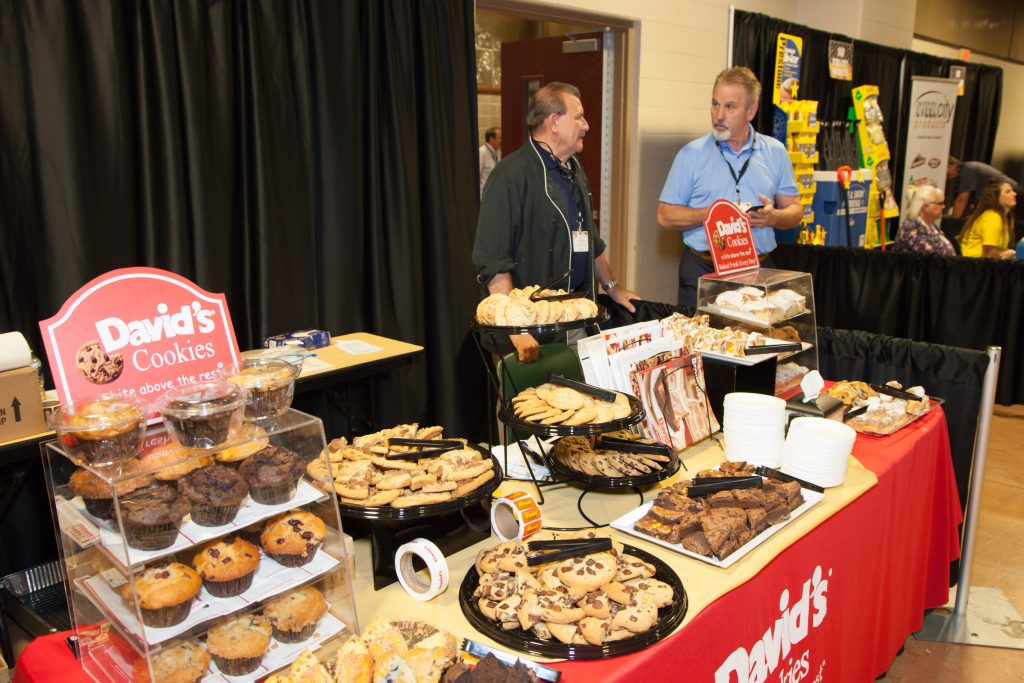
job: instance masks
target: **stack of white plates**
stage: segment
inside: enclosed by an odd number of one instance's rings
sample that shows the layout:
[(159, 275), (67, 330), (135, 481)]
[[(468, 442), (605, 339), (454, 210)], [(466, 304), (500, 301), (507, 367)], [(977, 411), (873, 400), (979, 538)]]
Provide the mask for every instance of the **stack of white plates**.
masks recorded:
[(839, 421), (815, 417), (800, 417), (792, 420), (785, 443), (782, 462), (782, 472), (824, 487), (838, 486), (843, 483), (846, 476), (848, 461), (856, 436), (855, 430)]
[(752, 464), (779, 468), (783, 455), (786, 403), (782, 399), (768, 395), (736, 392), (725, 395), (723, 415), (726, 457), (730, 461), (745, 461)]

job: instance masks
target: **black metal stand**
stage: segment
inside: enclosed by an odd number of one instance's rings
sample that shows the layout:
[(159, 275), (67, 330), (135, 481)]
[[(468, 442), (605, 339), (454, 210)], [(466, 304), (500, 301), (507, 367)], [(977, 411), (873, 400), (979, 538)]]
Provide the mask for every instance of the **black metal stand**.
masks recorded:
[[(599, 488), (594, 486), (589, 486), (579, 495), (577, 502), (577, 507), (581, 517), (592, 525), (588, 528), (602, 528), (607, 527), (610, 523), (599, 524), (583, 511), (583, 499), (588, 493)], [(640, 505), (644, 504), (644, 496), (642, 490), (638, 487), (631, 487), (634, 492), (637, 493), (640, 499)]]

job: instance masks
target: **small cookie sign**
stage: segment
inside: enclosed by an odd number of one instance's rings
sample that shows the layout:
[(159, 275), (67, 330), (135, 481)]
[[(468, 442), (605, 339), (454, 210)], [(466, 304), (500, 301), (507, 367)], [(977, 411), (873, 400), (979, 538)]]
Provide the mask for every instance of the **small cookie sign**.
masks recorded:
[(724, 275), (760, 267), (753, 238), (751, 234), (749, 221), (745, 213), (729, 200), (719, 199), (712, 204), (705, 219), (704, 226), (716, 275)]
[(67, 403), (105, 392), (134, 395), (150, 402), (170, 388), (207, 380), (224, 368), (238, 362), (239, 352), (224, 295), (208, 293), (180, 275), (158, 269), (138, 267), (112, 271), (89, 282), (68, 299), (56, 315), (40, 323), (50, 366), (60, 401)]

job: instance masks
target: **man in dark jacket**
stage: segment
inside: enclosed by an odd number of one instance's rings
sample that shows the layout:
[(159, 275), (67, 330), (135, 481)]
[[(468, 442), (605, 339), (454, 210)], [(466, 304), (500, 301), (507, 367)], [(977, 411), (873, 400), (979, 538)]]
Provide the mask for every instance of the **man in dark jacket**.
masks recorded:
[[(526, 120), (530, 137), (524, 146), (502, 159), (491, 174), (484, 188), (472, 258), (481, 284), (485, 284), (490, 293), (503, 293), (530, 285), (544, 285), (561, 276), (566, 276), (553, 286), (573, 291), (585, 291), (593, 300), (598, 282), (611, 298), (631, 312), (635, 310), (630, 302), (641, 297), (616, 283), (604, 253), (605, 245), (598, 235), (594, 224), (589, 185), (581, 164), (574, 156), (583, 150), (583, 139), (588, 129), (578, 89), (571, 85), (553, 82), (537, 90), (531, 98)], [(511, 335), (510, 339), (521, 362), (534, 362), (539, 354), (538, 342), (530, 335)]]

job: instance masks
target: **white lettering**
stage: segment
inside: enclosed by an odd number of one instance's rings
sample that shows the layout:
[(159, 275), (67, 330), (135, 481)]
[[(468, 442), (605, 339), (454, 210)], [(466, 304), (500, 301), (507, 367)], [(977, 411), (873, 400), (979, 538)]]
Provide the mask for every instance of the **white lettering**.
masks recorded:
[(128, 342), (129, 330), (127, 325), (117, 317), (111, 317), (96, 322), (95, 326), (101, 342), (102, 347), (109, 353), (125, 346)]
[(126, 322), (117, 317), (110, 317), (96, 322), (95, 327), (103, 348), (109, 353), (128, 345), (137, 347), (164, 339), (195, 334), (198, 326), (198, 332), (202, 334), (210, 333), (216, 329), (214, 310), (204, 309), (197, 300), (190, 305), (182, 305), (176, 314), (168, 314), (168, 306), (163, 303), (158, 304), (156, 317)]

